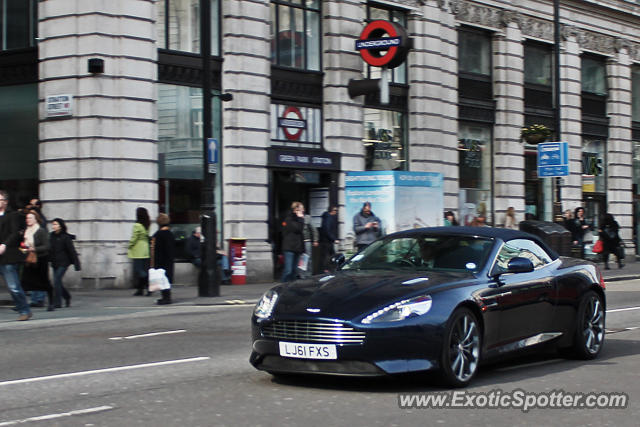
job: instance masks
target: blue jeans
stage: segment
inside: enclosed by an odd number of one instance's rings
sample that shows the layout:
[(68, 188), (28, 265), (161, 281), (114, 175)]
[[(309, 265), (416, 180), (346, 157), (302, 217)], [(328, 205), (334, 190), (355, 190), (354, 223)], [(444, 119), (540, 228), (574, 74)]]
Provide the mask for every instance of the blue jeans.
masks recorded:
[(4, 278), (6, 282), (17, 309), (20, 314), (29, 314), (31, 311), (25, 294), (21, 286), (18, 274), (18, 264), (0, 264), (0, 273)]
[(44, 302), (47, 295), (46, 291), (31, 291), (30, 296), (31, 302), (33, 303), (37, 303)]
[(61, 305), (61, 297), (67, 300), (70, 298), (70, 294), (68, 292), (64, 287), (62, 283), (62, 279), (68, 268), (68, 266), (53, 267), (54, 291), (54, 303), (56, 307)]
[(283, 251), (284, 259), (284, 267), (281, 282), (289, 282), (295, 280), (297, 276), (297, 267), (299, 256), (300, 254), (290, 251)]

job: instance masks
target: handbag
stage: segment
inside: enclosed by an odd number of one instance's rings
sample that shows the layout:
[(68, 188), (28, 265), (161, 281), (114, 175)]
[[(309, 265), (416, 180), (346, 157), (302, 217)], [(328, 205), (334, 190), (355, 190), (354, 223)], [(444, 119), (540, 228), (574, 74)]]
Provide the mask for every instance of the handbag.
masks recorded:
[(597, 253), (602, 253), (604, 248), (602, 240), (597, 240), (593, 246), (592, 248), (592, 252)]
[(35, 251), (31, 251), (33, 252), (28, 252), (28, 253), (25, 259), (25, 263), (29, 265), (36, 265), (37, 263), (37, 255)]
[(148, 273), (148, 281), (149, 283), (148, 288), (149, 292), (170, 289), (171, 285), (165, 273), (164, 269), (149, 268)]

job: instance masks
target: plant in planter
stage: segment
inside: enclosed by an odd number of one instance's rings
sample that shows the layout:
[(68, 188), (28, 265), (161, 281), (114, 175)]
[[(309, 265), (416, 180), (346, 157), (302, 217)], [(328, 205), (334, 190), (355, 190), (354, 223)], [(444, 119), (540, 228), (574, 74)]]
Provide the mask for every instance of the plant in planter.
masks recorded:
[(539, 124), (534, 124), (527, 127), (521, 128), (521, 137), (528, 143), (533, 144), (537, 144), (543, 142), (551, 135), (551, 131), (546, 126)]

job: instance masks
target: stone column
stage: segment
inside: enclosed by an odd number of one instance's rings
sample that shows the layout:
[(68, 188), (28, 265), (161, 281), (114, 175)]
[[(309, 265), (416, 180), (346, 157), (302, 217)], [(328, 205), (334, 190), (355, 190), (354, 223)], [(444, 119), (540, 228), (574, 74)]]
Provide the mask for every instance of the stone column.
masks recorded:
[(525, 191), (524, 184), (525, 180), (524, 145), (521, 140), (520, 131), (524, 124), (524, 48), (522, 42), (522, 33), (516, 20), (505, 22), (506, 26), (502, 35), (495, 35), (493, 45), (493, 73), (494, 83), (493, 87), (496, 104), (493, 145), (495, 218), (494, 224), (499, 225), (508, 207), (513, 206), (516, 210), (516, 216), (518, 220), (524, 219)]
[(607, 192), (608, 212), (614, 215), (621, 227), (620, 235), (625, 240), (629, 246), (633, 246), (633, 209), (632, 178), (633, 174), (632, 161), (632, 155), (633, 149), (631, 131), (632, 122), (631, 61), (629, 54), (630, 45), (621, 43), (618, 47), (617, 58), (609, 60), (607, 65), (608, 89), (607, 111), (609, 119), (609, 137), (607, 143)]
[(448, 10), (444, 2), (429, 1), (421, 9), (421, 13), (414, 12), (409, 15), (409, 31), (415, 46), (410, 52), (408, 60), (409, 68), (409, 157), (410, 161), (409, 170), (418, 171), (441, 172), (444, 177), (444, 210), (458, 211), (458, 171), (457, 128), (457, 34), (454, 15)]
[(562, 202), (563, 210), (568, 209), (572, 210), (582, 205), (582, 149), (581, 98), (581, 67), (580, 48), (576, 31), (572, 27), (564, 26), (562, 36), (563, 42), (561, 47), (560, 64), (560, 106), (561, 128), (560, 140), (568, 142), (569, 148), (569, 162), (570, 176), (562, 178)]
[[(365, 152), (362, 140), (364, 135), (363, 112), (364, 95), (351, 100), (347, 91), (347, 86), (350, 79), (363, 79), (364, 62), (355, 48), (355, 42), (364, 28), (366, 14), (365, 1), (360, 0), (352, 1), (331, 0), (323, 2), (322, 38), (323, 48), (323, 97), (324, 101), (323, 116), (323, 145), (326, 150), (341, 152), (342, 171), (363, 171), (365, 166)], [(345, 204), (344, 191), (345, 185), (344, 174), (340, 174), (339, 189), (339, 205), (343, 208)], [(340, 230), (343, 237), (345, 227), (351, 225), (351, 220), (344, 217), (344, 209), (340, 209)]]
[(247, 274), (249, 279), (271, 277), (272, 271), (271, 248), (268, 244), (268, 182), (267, 154), (270, 144), (270, 104), (271, 80), (270, 9), (268, 0), (237, 0), (222, 2), (223, 12), (223, 53), (224, 57), (222, 83), (224, 92), (233, 94), (233, 100), (222, 104), (223, 110), (223, 216), (224, 236), (247, 238)]
[[(81, 274), (70, 273), (68, 279), (77, 287), (81, 275), (83, 287), (94, 288), (130, 285), (132, 272), (126, 252), (137, 206), (146, 207), (153, 219), (157, 213), (157, 176), (156, 82), (157, 78), (156, 9), (154, 0), (138, 0), (101, 2), (91, 1), (46, 0), (38, 2), (39, 61), (40, 135), (39, 159), (40, 195), (47, 218), (61, 217), (67, 221), (69, 231), (77, 236), (76, 246), (80, 253), (83, 267)], [(46, 118), (44, 100), (47, 96), (68, 94), (73, 96), (73, 116), (55, 119)], [(87, 64), (90, 57), (104, 60), (104, 73), (89, 74)]]

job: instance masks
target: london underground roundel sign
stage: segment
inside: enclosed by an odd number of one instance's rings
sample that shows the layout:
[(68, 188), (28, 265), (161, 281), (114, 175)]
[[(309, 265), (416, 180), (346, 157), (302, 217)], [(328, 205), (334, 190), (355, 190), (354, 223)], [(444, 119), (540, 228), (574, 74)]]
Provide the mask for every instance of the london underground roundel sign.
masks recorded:
[(409, 48), (409, 41), (404, 28), (397, 24), (389, 21), (381, 20), (376, 20), (369, 23), (363, 30), (358, 40), (356, 40), (356, 48), (365, 62), (370, 65), (379, 67), (394, 68), (400, 65), (405, 61)]
[(279, 117), (278, 123), (287, 139), (293, 141), (297, 141), (301, 136), (306, 127), (306, 123), (300, 110), (294, 106), (288, 106), (285, 110), (280, 118)]

